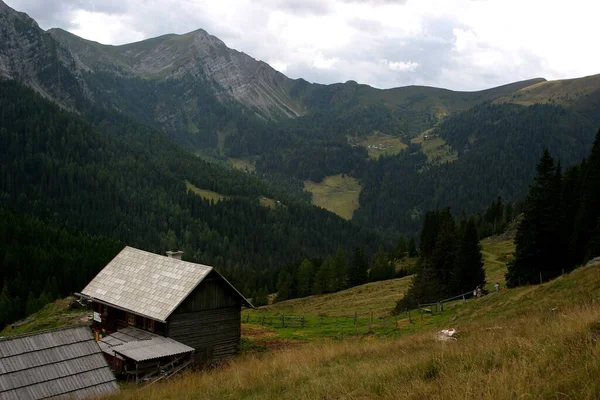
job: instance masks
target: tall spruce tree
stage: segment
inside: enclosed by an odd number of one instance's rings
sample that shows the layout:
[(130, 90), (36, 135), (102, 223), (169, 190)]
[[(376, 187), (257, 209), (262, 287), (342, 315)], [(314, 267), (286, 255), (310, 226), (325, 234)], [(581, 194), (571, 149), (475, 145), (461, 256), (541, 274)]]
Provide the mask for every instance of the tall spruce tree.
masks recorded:
[(474, 218), (469, 218), (466, 222), (464, 228), (461, 229), (456, 264), (452, 272), (452, 288), (454, 294), (464, 293), (473, 290), (478, 285), (485, 285), (485, 272), (477, 230)]
[(308, 296), (312, 293), (313, 281), (314, 283), (315, 269), (314, 265), (309, 259), (304, 259), (297, 271), (297, 279), (296, 277), (297, 285), (298, 297), (303, 297)]
[(333, 291), (339, 291), (344, 289), (347, 287), (348, 275), (346, 260), (343, 249), (339, 247), (336, 252), (333, 260), (334, 270), (334, 284)]
[(411, 236), (408, 246), (408, 256), (411, 257), (416, 257), (418, 254), (416, 245), (415, 241), (414, 236)]
[(369, 272), (369, 281), (373, 282), (378, 281), (384, 280), (391, 279), (395, 277), (395, 268), (389, 259), (388, 255), (381, 246), (375, 256), (373, 264)]
[(579, 224), (579, 230), (577, 239), (580, 255), (578, 262), (582, 263), (596, 256), (600, 255), (600, 129), (596, 136), (591, 153), (582, 169), (584, 174), (581, 200), (582, 202), (580, 216), (578, 220)]
[(327, 256), (322, 263), (315, 276), (313, 288), (313, 293), (315, 294), (332, 293), (335, 280), (334, 269), (334, 261), (331, 256)]
[(361, 285), (367, 282), (368, 274), (368, 262), (363, 250), (360, 248), (356, 248), (353, 255), (348, 271), (348, 283), (350, 287)]
[(562, 241), (561, 222), (562, 209), (561, 198), (562, 184), (559, 171), (548, 151), (545, 150), (537, 165), (537, 173), (524, 204), (524, 216), (517, 230), (515, 241), (516, 245), (515, 260), (509, 265), (506, 277), (507, 285), (512, 287), (522, 284), (528, 284), (539, 283), (541, 274), (551, 278), (558, 271), (565, 267), (564, 262), (564, 248), (561, 248)]
[(401, 234), (399, 237), (396, 247), (395, 252), (395, 258), (401, 260), (405, 258), (406, 257), (407, 249), (407, 245), (405, 237)]

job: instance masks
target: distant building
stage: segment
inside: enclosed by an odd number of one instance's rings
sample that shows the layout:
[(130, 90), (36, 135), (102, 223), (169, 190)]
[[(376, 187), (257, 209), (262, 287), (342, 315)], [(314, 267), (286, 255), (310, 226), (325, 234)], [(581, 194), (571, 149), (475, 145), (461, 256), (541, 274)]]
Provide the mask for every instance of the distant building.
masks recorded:
[(197, 362), (218, 361), (232, 358), (239, 352), (241, 329), (241, 306), (253, 307), (249, 301), (212, 267), (180, 260), (182, 252), (167, 252), (168, 256), (162, 256), (130, 247), (126, 247), (82, 290), (81, 295), (91, 300), (94, 312), (92, 328), (116, 373), (134, 374), (133, 370), (153, 366), (186, 362), (192, 355)]
[(118, 387), (115, 377), (106, 361), (100, 348), (88, 326), (78, 326), (0, 339), (0, 400), (16, 400), (58, 398), (78, 399), (104, 396), (118, 392)]

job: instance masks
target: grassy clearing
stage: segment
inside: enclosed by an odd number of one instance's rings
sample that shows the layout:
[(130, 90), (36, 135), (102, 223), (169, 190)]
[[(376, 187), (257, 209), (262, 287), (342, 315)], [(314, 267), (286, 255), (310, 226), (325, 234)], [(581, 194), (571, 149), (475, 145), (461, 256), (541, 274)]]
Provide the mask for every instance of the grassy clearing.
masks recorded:
[(0, 337), (29, 333), (33, 332), (65, 326), (83, 324), (89, 324), (89, 321), (91, 312), (88, 310), (73, 310), (69, 308), (69, 304), (75, 300), (74, 296), (56, 300), (55, 302), (48, 304), (40, 310), (21, 321), (12, 324), (5, 327), (0, 333)]
[(350, 137), (349, 142), (366, 148), (370, 159), (377, 159), (382, 155), (393, 155), (398, 153), (408, 147), (401, 139), (395, 136), (385, 134), (378, 131), (374, 131), (369, 136), (363, 137)]
[(254, 172), (255, 170), (255, 166), (253, 162), (249, 160), (245, 159), (235, 158), (229, 158), (230, 161), (234, 168), (239, 169), (245, 171)]
[(486, 279), (487, 283), (486, 288), (489, 290), (493, 290), (494, 285), (497, 281), (503, 288), (505, 285), (505, 275), (507, 271), (507, 263), (512, 260), (515, 249), (514, 240), (500, 240), (497, 238), (493, 237), (491, 238), (487, 238), (481, 241), (482, 251), (486, 273)]
[(260, 311), (276, 314), (283, 313), (320, 316), (349, 316), (356, 312), (362, 315), (366, 315), (373, 312), (375, 317), (388, 315), (404, 292), (410, 284), (410, 277), (406, 277), (379, 282), (370, 283), (331, 294), (309, 296), (305, 298), (289, 300), (260, 308)]
[(274, 208), (276, 204), (276, 201), (270, 198), (268, 198), (264, 196), (260, 196), (259, 201), (262, 207)]
[(191, 191), (197, 195), (207, 200), (211, 200), (215, 202), (225, 199), (229, 198), (229, 197), (210, 190), (202, 189), (197, 187), (188, 181), (186, 181), (186, 187), (188, 191)]
[[(147, 400), (184, 398), (313, 399), (371, 399), (481, 399), (552, 398), (595, 399), (600, 396), (600, 324), (600, 304), (600, 265), (581, 269), (544, 285), (515, 289), (477, 299), (427, 318), (438, 323), (423, 324), (412, 334), (384, 339), (368, 334), (346, 337), (342, 340), (324, 340), (300, 346), (289, 345), (272, 352), (249, 352), (226, 366), (203, 372), (192, 372), (182, 377), (141, 389), (125, 389), (116, 397), (126, 399), (143, 398)], [(437, 341), (434, 332), (440, 327), (449, 327), (450, 317), (455, 318), (451, 323), (458, 331), (458, 341)], [(261, 335), (272, 336), (272, 331), (267, 329)]]
[[(411, 140), (412, 143), (421, 144), (421, 150), (427, 157), (429, 163), (435, 164), (439, 164), (447, 162), (453, 162), (458, 160), (458, 153), (452, 149), (452, 147), (447, 144), (444, 139), (438, 136), (431, 136), (433, 131), (434, 130), (430, 129), (421, 133), (421, 134)], [(426, 141), (425, 136), (430, 136)]]
[(312, 204), (322, 207), (350, 221), (354, 212), (359, 207), (359, 197), (361, 186), (357, 179), (347, 175), (343, 176), (341, 174), (327, 177), (322, 182), (318, 183), (310, 181), (306, 181), (304, 185), (305, 190), (312, 192)]

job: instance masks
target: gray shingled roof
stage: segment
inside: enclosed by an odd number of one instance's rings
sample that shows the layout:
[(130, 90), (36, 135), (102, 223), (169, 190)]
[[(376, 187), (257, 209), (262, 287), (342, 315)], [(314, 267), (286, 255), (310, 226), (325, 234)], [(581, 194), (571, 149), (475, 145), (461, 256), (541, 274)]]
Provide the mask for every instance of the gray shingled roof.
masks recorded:
[(160, 336), (155, 334), (132, 327), (127, 327), (103, 338), (99, 343), (102, 351), (113, 356), (130, 358), (138, 362), (193, 352), (194, 348), (188, 346), (169, 338)]
[(0, 399), (9, 400), (43, 399), (57, 396), (77, 399), (105, 395), (118, 391), (116, 380), (107, 363), (88, 326), (61, 329), (33, 334), (0, 339)]
[(168, 317), (179, 305), (214, 268), (208, 266), (184, 261), (143, 251), (130, 247), (126, 247), (84, 288), (81, 293), (92, 298), (159, 321), (165, 322)]

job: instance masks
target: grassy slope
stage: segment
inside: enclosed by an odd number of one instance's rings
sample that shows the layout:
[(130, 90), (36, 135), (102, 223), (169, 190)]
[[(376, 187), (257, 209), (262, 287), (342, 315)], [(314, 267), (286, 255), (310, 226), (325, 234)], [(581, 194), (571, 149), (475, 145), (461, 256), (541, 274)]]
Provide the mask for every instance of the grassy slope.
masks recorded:
[(260, 310), (269, 313), (283, 313), (307, 315), (338, 316), (347, 316), (357, 312), (362, 315), (373, 312), (374, 316), (378, 317), (388, 315), (398, 299), (399, 295), (407, 289), (410, 283), (411, 277), (405, 277), (386, 281), (370, 283), (335, 293), (322, 295), (316, 295), (304, 298), (289, 300), (260, 308)]
[(223, 195), (213, 191), (199, 188), (186, 180), (186, 186), (188, 191), (191, 191), (197, 195), (207, 200), (211, 200), (215, 202), (228, 198), (228, 196)]
[(312, 192), (312, 204), (322, 207), (350, 221), (354, 212), (359, 207), (359, 196), (361, 188), (360, 184), (357, 179), (349, 176), (336, 175), (327, 177), (321, 183), (316, 183), (309, 181), (305, 181), (305, 190)]
[(7, 326), (0, 333), (0, 337), (20, 334), (55, 328), (65, 326), (83, 324), (89, 324), (90, 310), (71, 310), (68, 305), (76, 299), (73, 297), (68, 297), (56, 301), (47, 305), (37, 312), (29, 316), (25, 319)]
[(566, 106), (570, 106), (591, 93), (600, 90), (600, 74), (574, 79), (557, 80), (541, 82), (537, 84), (526, 87), (494, 101), (500, 103), (507, 102), (525, 105), (530, 105), (538, 103), (551, 103)]
[(456, 161), (458, 158), (458, 153), (447, 144), (444, 139), (438, 136), (435, 136), (427, 140), (424, 139), (424, 135), (432, 133), (432, 128), (423, 132), (419, 135), (411, 140), (412, 143), (421, 144), (421, 150), (427, 157), (429, 163), (434, 163), (436, 164)]
[[(343, 340), (319, 340), (311, 344), (295, 346), (268, 353), (247, 353), (226, 366), (205, 372), (195, 373), (139, 390), (124, 390), (118, 398), (171, 399), (179, 398), (324, 399), (349, 398), (422, 399), (475, 398), (479, 399), (562, 398), (593, 399), (600, 395), (600, 364), (597, 360), (600, 356), (600, 306), (597, 302), (600, 292), (600, 264), (578, 270), (543, 285), (514, 289), (467, 302), (436, 315), (414, 320), (412, 334), (398, 337), (390, 335), (384, 340), (368, 334), (347, 337)], [(451, 326), (458, 330), (458, 341), (435, 341), (435, 330)]]

